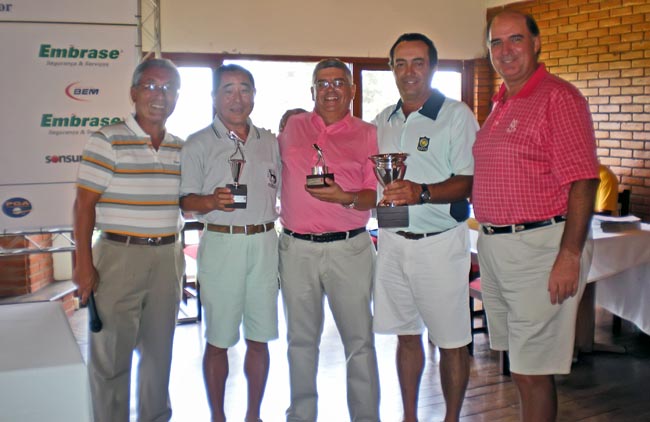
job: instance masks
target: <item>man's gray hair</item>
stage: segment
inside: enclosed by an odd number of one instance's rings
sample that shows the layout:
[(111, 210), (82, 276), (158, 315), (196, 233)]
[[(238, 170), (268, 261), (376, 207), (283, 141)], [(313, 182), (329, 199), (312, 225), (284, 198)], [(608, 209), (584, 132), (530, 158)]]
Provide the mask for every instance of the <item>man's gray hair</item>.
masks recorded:
[(350, 70), (348, 66), (344, 62), (339, 59), (335, 58), (329, 58), (321, 60), (317, 63), (314, 69), (312, 77), (312, 84), (316, 84), (317, 73), (321, 70), (328, 68), (337, 68), (343, 70), (345, 73), (348, 83), (352, 84), (352, 75)]
[(178, 70), (175, 64), (171, 60), (159, 58), (150, 59), (140, 63), (135, 69), (132, 78), (132, 87), (139, 85), (141, 81), (143, 73), (147, 70), (153, 68), (160, 68), (168, 70), (172, 73), (174, 77), (174, 81), (177, 87), (180, 88), (181, 78)]

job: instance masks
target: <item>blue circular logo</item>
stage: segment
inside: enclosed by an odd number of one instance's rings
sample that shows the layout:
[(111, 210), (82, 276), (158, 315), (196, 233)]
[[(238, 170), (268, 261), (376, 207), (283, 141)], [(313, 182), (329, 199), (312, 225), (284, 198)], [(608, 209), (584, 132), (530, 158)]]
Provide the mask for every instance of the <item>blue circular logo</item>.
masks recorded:
[(29, 214), (32, 210), (32, 205), (30, 201), (24, 198), (19, 197), (15, 197), (4, 201), (2, 205), (2, 210), (4, 214), (12, 218), (19, 218), (24, 217)]

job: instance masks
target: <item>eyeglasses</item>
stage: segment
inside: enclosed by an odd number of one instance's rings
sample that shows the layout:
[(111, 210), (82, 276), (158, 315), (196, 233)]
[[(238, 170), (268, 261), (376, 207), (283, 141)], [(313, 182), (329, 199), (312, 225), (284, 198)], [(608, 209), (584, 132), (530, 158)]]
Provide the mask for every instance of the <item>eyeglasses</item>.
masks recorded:
[(166, 84), (160, 85), (153, 83), (146, 83), (142, 84), (139, 84), (139, 87), (148, 92), (153, 93), (159, 91), (166, 95), (174, 95), (178, 93), (178, 87), (173, 84)]
[(329, 88), (330, 87), (337, 89), (351, 85), (344, 79), (336, 79), (332, 81), (326, 80), (317, 80), (314, 85), (318, 90), (324, 90)]

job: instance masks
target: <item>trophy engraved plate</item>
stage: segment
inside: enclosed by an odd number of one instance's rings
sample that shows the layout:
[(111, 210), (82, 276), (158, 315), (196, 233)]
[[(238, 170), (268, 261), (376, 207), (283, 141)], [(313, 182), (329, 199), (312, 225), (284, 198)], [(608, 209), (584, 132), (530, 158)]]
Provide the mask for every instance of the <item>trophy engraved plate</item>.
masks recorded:
[(317, 151), (318, 157), (316, 164), (312, 169), (312, 173), (306, 176), (306, 185), (311, 188), (326, 187), (327, 185), (324, 179), (328, 178), (334, 180), (334, 175), (330, 173), (324, 159), (322, 149), (315, 143), (311, 146)]
[(232, 184), (227, 184), (226, 187), (229, 188), (234, 198), (234, 203), (226, 206), (228, 208), (233, 208), (242, 209), (246, 208), (247, 202), (247, 185), (239, 183), (244, 166), (246, 162), (241, 145), (244, 141), (240, 138), (231, 130), (228, 134), (229, 139), (233, 140), (236, 147), (235, 151), (228, 160), (230, 165), (233, 182)]
[[(368, 158), (375, 164), (374, 173), (380, 184), (384, 187), (394, 181), (401, 180), (405, 177), (406, 167), (405, 161), (408, 155), (405, 153), (390, 153), (374, 155)], [(380, 201), (376, 209), (377, 213), (378, 227), (384, 228), (408, 227), (409, 223), (409, 217), (408, 206), (397, 206), (391, 203), (387, 203)]]

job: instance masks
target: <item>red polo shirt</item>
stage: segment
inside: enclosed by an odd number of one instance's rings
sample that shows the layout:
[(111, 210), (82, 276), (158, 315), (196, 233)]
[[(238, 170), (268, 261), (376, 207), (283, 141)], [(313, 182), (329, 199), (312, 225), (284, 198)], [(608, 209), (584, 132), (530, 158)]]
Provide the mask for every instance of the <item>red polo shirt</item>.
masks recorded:
[(493, 99), (493, 110), (478, 133), (473, 149), (475, 168), (472, 198), (475, 215), (479, 222), (503, 225), (542, 220), (567, 213), (568, 195), (571, 183), (578, 180), (598, 178), (598, 165), (593, 125), (587, 101), (573, 85), (547, 72), (542, 63), (518, 94), (505, 100), (506, 89), (504, 84)]

